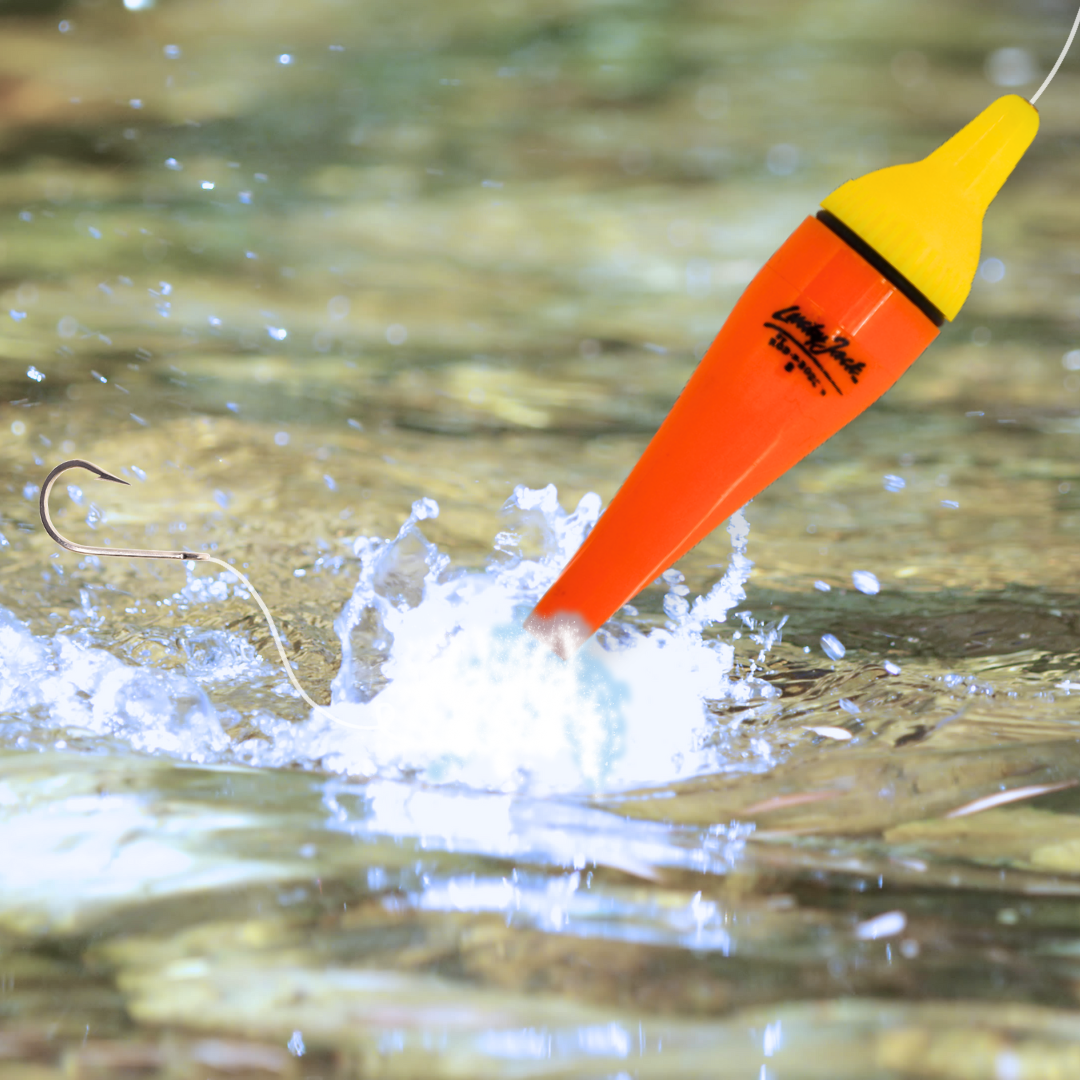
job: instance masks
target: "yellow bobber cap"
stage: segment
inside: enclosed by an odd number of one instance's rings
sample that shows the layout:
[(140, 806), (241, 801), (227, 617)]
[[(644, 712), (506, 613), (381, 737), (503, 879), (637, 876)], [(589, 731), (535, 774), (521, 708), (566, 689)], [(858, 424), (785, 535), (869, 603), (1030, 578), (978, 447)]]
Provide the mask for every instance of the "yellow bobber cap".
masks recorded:
[(922, 161), (890, 167), (845, 183), (822, 202), (822, 208), (835, 216), (914, 285), (946, 318), (953, 320), (968, 296), (979, 262), (983, 218), (988, 207), (1036, 135), (1039, 123), (1036, 107), (1017, 95), (1007, 95), (994, 102), (948, 141)]

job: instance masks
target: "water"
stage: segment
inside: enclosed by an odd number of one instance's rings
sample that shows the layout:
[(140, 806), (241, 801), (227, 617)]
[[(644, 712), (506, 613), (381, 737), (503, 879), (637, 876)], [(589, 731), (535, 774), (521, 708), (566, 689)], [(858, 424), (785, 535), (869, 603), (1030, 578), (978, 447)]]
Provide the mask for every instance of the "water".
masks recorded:
[[(563, 661), (522, 630), (521, 623), (577, 547), (600, 512), (599, 498), (587, 495), (571, 515), (561, 511), (553, 486), (541, 491), (518, 488), (508, 504), (549, 540), (550, 548), (538, 559), (521, 556), (514, 531), (499, 534), (500, 562), (483, 573), (453, 573), (448, 559), (424, 539), (415, 522), (438, 511), (430, 500), (419, 502), (393, 542), (357, 541), (362, 575), (335, 626), (343, 647), (343, 662), (333, 686), (336, 696), (331, 712), (286, 740), (280, 728), (273, 734), (274, 751), (257, 757), (261, 763), (285, 764), (290, 754), (349, 772), (385, 774), (389, 768), (437, 782), (465, 783), (473, 787), (528, 791), (626, 788), (735, 765), (717, 745), (709, 705), (769, 699), (776, 693), (762, 680), (735, 676), (733, 647), (702, 633), (710, 623), (723, 621), (740, 599), (751, 565), (745, 556), (746, 528), (742, 517), (733, 526), (736, 548), (731, 569), (708, 596), (698, 598), (694, 610), (673, 590), (664, 601), (678, 600), (667, 626), (643, 633), (630, 619), (613, 623), (571, 661)], [(764, 747), (756, 766), (764, 765), (770, 756)], [(353, 732), (345, 739), (340, 725), (349, 725)]]
[[(261, 708), (247, 716), (213, 706), (214, 689), (229, 681), (271, 679), (275, 674), (242, 637), (231, 631), (182, 629), (183, 661), (174, 672), (124, 663), (94, 643), (103, 619), (83, 589), (72, 635), (38, 636), (6, 612), (0, 674), (5, 712), (25, 719), (6, 730), (18, 748), (120, 740), (139, 752), (159, 752), (195, 762), (237, 761), (265, 767), (314, 766), (350, 774), (403, 776), (493, 790), (540, 792), (630, 788), (715, 769), (764, 768), (773, 761), (766, 742), (747, 755), (722, 745), (710, 707), (770, 700), (778, 692), (753, 674), (783, 630), (771, 627), (761, 638), (761, 653), (745, 673), (735, 671), (733, 646), (706, 632), (740, 603), (753, 565), (746, 555), (749, 526), (740, 512), (729, 525), (734, 547), (729, 569), (711, 590), (689, 605), (680, 572), (670, 571), (665, 626), (640, 629), (630, 617), (611, 623), (569, 663), (557, 657), (523, 630), (522, 621), (560, 572), (600, 514), (599, 497), (587, 494), (571, 514), (561, 508), (553, 485), (540, 491), (517, 487), (504, 510), (519, 520), (496, 537), (496, 556), (482, 572), (459, 569), (421, 531), (420, 524), (439, 515), (434, 499), (420, 499), (392, 540), (360, 536), (348, 545), (360, 566), (359, 578), (334, 623), (343, 659), (331, 686), (331, 703), (298, 725)], [(189, 562), (185, 587), (161, 602), (184, 624), (193, 609), (249, 596), (232, 574), (198, 575)], [(520, 551), (524, 533), (540, 536), (542, 552), (531, 558)], [(295, 692), (279, 677), (273, 691), (290, 698)], [(243, 722), (245, 737), (237, 742), (226, 734)], [(84, 494), (72, 484), (67, 494), (79, 506)]]
[[(0, 1072), (14, 1076), (485, 1077), (1031, 1077), (1077, 1073), (1076, 967), (1080, 881), (1078, 510), (1079, 405), (1074, 61), (1039, 102), (1044, 130), (988, 215), (982, 267), (966, 309), (894, 390), (631, 601), (574, 666), (552, 659), (516, 627), (627, 473), (747, 280), (821, 197), (853, 174), (923, 155), (1005, 90), (1034, 91), (1075, 15), (1063, 5), (932, 3), (458, 5), (103, 3), (0, 4), (0, 457)], [(227, 574), (176, 564), (83, 559), (57, 550), (36, 523), (37, 484), (59, 460), (82, 455), (132, 481), (123, 489), (79, 475), (52, 500), (60, 529), (88, 543), (206, 550), (236, 563), (266, 596), (305, 684), (332, 715), (310, 711), (288, 686), (259, 613)]]

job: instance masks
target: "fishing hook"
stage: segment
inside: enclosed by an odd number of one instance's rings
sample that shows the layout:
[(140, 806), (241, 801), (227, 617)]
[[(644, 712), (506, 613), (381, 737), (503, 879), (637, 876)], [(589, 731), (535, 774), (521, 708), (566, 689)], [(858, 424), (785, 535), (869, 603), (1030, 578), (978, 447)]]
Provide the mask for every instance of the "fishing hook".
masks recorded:
[(203, 553), (180, 551), (102, 547), (78, 544), (66, 539), (54, 526), (49, 512), (48, 499), (56, 480), (64, 473), (73, 469), (83, 469), (94, 474), (100, 479), (130, 486), (128, 482), (83, 459), (71, 459), (60, 464), (50, 472), (41, 488), (39, 503), (39, 510), (43, 526), (51, 538), (62, 547), (75, 553), (98, 556), (149, 558), (189, 561), (218, 561)]
[(217, 564), (234, 575), (250, 593), (264, 616), (289, 680), (305, 702), (312, 708), (322, 713), (341, 726), (366, 729), (340, 720), (326, 708), (313, 700), (298, 681), (271, 613), (258, 592), (244, 574), (223, 560), (202, 552), (106, 547), (78, 544), (66, 539), (56, 528), (50, 516), (48, 502), (51, 491), (57, 479), (71, 469), (83, 469), (96, 475), (99, 479), (130, 486), (128, 482), (84, 459), (70, 459), (60, 464), (51, 471), (42, 485), (39, 502), (40, 517), (46, 532), (57, 544), (74, 553), (102, 557), (123, 557), (178, 560), (186, 562), (197, 561)]

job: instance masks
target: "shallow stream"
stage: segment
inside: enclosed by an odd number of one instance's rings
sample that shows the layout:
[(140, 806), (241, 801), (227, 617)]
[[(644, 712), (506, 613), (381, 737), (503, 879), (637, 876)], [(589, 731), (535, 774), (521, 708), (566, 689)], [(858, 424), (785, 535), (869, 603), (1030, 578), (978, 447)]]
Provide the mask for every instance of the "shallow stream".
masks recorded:
[[(1063, 2), (506, 0), (440, 3), (232, 0), (0, 0), (0, 684), (0, 1080), (100, 1077), (852, 1078), (991, 1080), (1080, 1076), (1080, 60), (1069, 60), (1040, 104), (1043, 131), (989, 213), (980, 276), (959, 319), (881, 402), (766, 491), (618, 614), (572, 666), (522, 636), (520, 622), (627, 474), (745, 284), (819, 199), (852, 175), (924, 155), (1002, 92), (1032, 93), (1059, 50), (1075, 10)], [(39, 528), (36, 495), (49, 468), (76, 456), (127, 478), (127, 489), (70, 472), (52, 497), (57, 525), (86, 544), (207, 550), (243, 568), (275, 612), (302, 681), (330, 712), (311, 712), (287, 683), (258, 610), (227, 572), (188, 564), (86, 558), (60, 551)]]

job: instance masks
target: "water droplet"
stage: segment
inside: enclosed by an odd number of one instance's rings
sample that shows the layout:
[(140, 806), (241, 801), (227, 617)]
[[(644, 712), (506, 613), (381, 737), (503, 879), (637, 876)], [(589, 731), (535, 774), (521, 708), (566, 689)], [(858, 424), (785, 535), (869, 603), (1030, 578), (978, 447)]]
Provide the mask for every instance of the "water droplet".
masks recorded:
[(852, 580), (855, 587), (858, 591), (867, 595), (877, 595), (880, 591), (880, 584), (878, 579), (872, 572), (863, 570), (857, 570), (852, 573)]
[(821, 637), (820, 642), (822, 649), (828, 657), (834, 660), (840, 660), (846, 655), (846, 647), (832, 634), (826, 634)]
[(800, 151), (796, 146), (785, 143), (770, 146), (766, 158), (766, 167), (771, 174), (779, 176), (788, 176), (795, 172), (800, 162)]
[(988, 78), (993, 84), (1002, 87), (1019, 87), (1031, 82), (1036, 78), (1036, 66), (1031, 53), (1026, 49), (1015, 47), (1008, 47), (998, 49), (990, 53), (985, 62), (985, 71)]
[(906, 928), (907, 922), (905, 913), (899, 910), (884, 913), (861, 923), (856, 927), (855, 934), (859, 940), (876, 940), (897, 935)]
[(437, 518), (439, 515), (440, 509), (437, 502), (429, 496), (415, 501), (412, 505), (412, 516), (418, 521)]
[(690, 610), (689, 602), (681, 596), (671, 592), (664, 597), (663, 606), (666, 615), (677, 622), (686, 618)]

